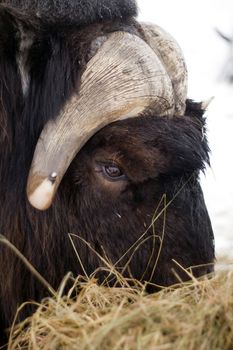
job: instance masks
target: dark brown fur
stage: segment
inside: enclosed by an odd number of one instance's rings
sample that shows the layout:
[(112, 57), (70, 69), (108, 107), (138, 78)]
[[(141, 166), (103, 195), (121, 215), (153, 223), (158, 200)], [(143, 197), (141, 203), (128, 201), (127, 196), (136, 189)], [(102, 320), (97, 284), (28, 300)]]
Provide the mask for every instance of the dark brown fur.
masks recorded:
[[(116, 30), (125, 30), (137, 32), (132, 17), (120, 17), (113, 21), (81, 28), (77, 27), (48, 31), (46, 26), (37, 19), (22, 20), (0, 5), (0, 177), (0, 230), (25, 256), (53, 287), (57, 288), (63, 276), (70, 270), (76, 275), (83, 272), (68, 238), (70, 232), (80, 236), (101, 254), (105, 252), (113, 264), (139, 239), (151, 222), (156, 209), (165, 193), (167, 202), (172, 201), (166, 210), (165, 233), (162, 249), (155, 272), (151, 275), (159, 248), (159, 240), (156, 239), (151, 264), (146, 268), (153, 246), (152, 229), (147, 232), (145, 241), (135, 253), (125, 274), (161, 285), (169, 285), (178, 281), (172, 269), (176, 269), (182, 280), (188, 277), (172, 262), (173, 258), (184, 267), (212, 263), (214, 258), (213, 233), (199, 183), (199, 173), (208, 161), (208, 145), (203, 133), (205, 123), (200, 105), (187, 100), (187, 109), (184, 117), (172, 119), (151, 114), (134, 119), (113, 123), (96, 134), (83, 148), (73, 161), (62, 182), (52, 207), (47, 212), (39, 212), (29, 205), (25, 192), (27, 177), (36, 143), (44, 124), (51, 118), (55, 118), (65, 102), (79, 86), (79, 78), (90, 53), (90, 41), (96, 36)], [(17, 306), (29, 299), (40, 300), (48, 293), (7, 247), (0, 245), (0, 328), (1, 332), (12, 323)], [(26, 66), (30, 76), (30, 82), (27, 93), (23, 95), (17, 59), (19, 53), (20, 35), (18, 20), (25, 29), (32, 31), (34, 36), (33, 43), (27, 54)], [(87, 274), (103, 264), (79, 238), (74, 240)], [(102, 172), (102, 166), (110, 163), (118, 163), (125, 175), (122, 181), (109, 181)], [(159, 236), (163, 234), (164, 214), (159, 216), (154, 226), (154, 232)], [(212, 265), (193, 270), (196, 277), (212, 270)], [(117, 266), (120, 271), (130, 257), (131, 252)], [(28, 308), (19, 316), (23, 319), (32, 310)], [(164, 208), (164, 203), (159, 206), (158, 212)], [(99, 274), (100, 281), (105, 276)]]

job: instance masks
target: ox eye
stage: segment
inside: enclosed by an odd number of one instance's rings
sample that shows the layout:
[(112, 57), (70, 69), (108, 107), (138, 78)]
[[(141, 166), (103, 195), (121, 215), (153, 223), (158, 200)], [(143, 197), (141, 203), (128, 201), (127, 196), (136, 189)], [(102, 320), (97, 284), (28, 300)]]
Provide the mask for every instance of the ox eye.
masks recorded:
[(125, 178), (125, 174), (122, 171), (117, 165), (113, 164), (108, 164), (110, 165), (102, 165), (102, 170), (104, 175), (108, 178), (112, 180), (118, 180), (123, 179)]

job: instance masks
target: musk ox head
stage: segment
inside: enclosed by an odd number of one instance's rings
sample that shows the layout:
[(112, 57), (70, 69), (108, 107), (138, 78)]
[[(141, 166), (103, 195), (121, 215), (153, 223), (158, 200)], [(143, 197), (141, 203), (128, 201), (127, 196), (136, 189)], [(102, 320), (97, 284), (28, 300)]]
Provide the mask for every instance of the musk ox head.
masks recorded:
[[(100, 18), (101, 11), (95, 11), (96, 17), (87, 17), (84, 26), (72, 21), (66, 25), (56, 19), (57, 27), (51, 18), (33, 17), (21, 8), (23, 2), (5, 2), (0, 8), (0, 44), (2, 54), (0, 62), (0, 149), (0, 229), (55, 289), (69, 270), (76, 275), (85, 272), (90, 274), (104, 264), (99, 256), (105, 256), (123, 274), (156, 285), (168, 285), (177, 282), (177, 276), (184, 280), (189, 277), (182, 269), (177, 272), (174, 260), (185, 268), (193, 267), (195, 277), (211, 271), (214, 258), (213, 234), (199, 181), (199, 174), (209, 159), (202, 105), (187, 99), (187, 71), (182, 53), (174, 39), (159, 27), (137, 23), (133, 17), (135, 11), (129, 7), (124, 7), (127, 1), (111, 2), (111, 15)], [(0, 280), (0, 329), (10, 325), (18, 304), (29, 299), (40, 300), (47, 292), (10, 250), (0, 245), (0, 264), (3, 268)], [(68, 237), (69, 233), (73, 233), (78, 259)], [(101, 1), (101, 8), (106, 10), (106, 1)], [(100, 272), (99, 279), (105, 279), (105, 272)], [(87, 13), (89, 1), (82, 5)], [(30, 310), (25, 309), (21, 317), (25, 317)], [(39, 5), (40, 1), (31, 3)]]
[(144, 39), (132, 34), (124, 32), (115, 32), (105, 37), (97, 38), (92, 44), (98, 50), (88, 62), (82, 75), (79, 91), (68, 101), (60, 114), (55, 121), (51, 121), (44, 127), (36, 148), (28, 182), (27, 192), (30, 203), (38, 209), (47, 209), (51, 204), (57, 189), (67, 169), (77, 153), (91, 136), (106, 125), (118, 120), (140, 117), (152, 110), (154, 115), (178, 118), (184, 114), (187, 88), (187, 73), (183, 57), (179, 48), (175, 41), (159, 27), (142, 25), (141, 29)]
[[(51, 120), (44, 126), (36, 146), (27, 182), (27, 194), (30, 204), (40, 210), (46, 210), (54, 203), (55, 208), (62, 201), (71, 219), (68, 225), (70, 232), (85, 232), (85, 239), (92, 242), (100, 254), (106, 254), (113, 264), (120, 260), (120, 270), (129, 258), (130, 252), (122, 259), (126, 251), (133, 247), (145, 230), (156, 224), (160, 237), (166, 225), (166, 245), (164, 241), (157, 276), (152, 275), (154, 259), (150, 260), (150, 266), (146, 272), (145, 266), (151, 252), (151, 235), (131, 260), (129, 268), (134, 277), (166, 285), (173, 283), (175, 279), (172, 273), (172, 259), (179, 260), (184, 267), (208, 264), (195, 272), (199, 275), (212, 270), (213, 257), (213, 239), (211, 227), (198, 180), (198, 174), (208, 160), (208, 147), (203, 133), (204, 125), (202, 105), (187, 101), (187, 70), (180, 48), (172, 37), (159, 27), (143, 24), (137, 24), (137, 34), (121, 31), (114, 32), (97, 38), (91, 43), (91, 55), (82, 73), (79, 89), (68, 100), (55, 120)], [(160, 243), (156, 241), (153, 252), (154, 256), (158, 256)], [(93, 258), (91, 268), (99, 266), (100, 262)], [(157, 209), (159, 214), (155, 224), (152, 220)], [(168, 237), (176, 240), (175, 247)], [(85, 256), (86, 266), (91, 265)], [(179, 223), (175, 229), (176, 216)]]

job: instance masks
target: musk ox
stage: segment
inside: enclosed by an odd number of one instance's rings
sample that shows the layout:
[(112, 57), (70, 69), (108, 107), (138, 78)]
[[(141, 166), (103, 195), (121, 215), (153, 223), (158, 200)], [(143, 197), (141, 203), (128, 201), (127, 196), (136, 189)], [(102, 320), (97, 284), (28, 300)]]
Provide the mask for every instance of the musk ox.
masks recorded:
[[(129, 276), (158, 285), (166, 286), (177, 282), (177, 275), (184, 280), (189, 277), (173, 262), (176, 261), (185, 268), (193, 266), (193, 274), (198, 277), (213, 270), (214, 256), (213, 234), (199, 181), (199, 174), (209, 160), (203, 105), (187, 99), (187, 76), (185, 63), (179, 47), (173, 38), (160, 27), (138, 23), (135, 19), (137, 10), (134, 0), (101, 0), (97, 1), (65, 0), (5, 0), (0, 3), (0, 233), (16, 246), (29, 261), (53, 287), (57, 288), (63, 276), (70, 270), (76, 275), (83, 273), (82, 266), (89, 275), (103, 263), (84, 241), (88, 242), (98, 253), (107, 257), (125, 276)], [(28, 299), (39, 300), (48, 293), (16, 255), (5, 244), (0, 244), (0, 328), (2, 333), (11, 323), (18, 305)], [(68, 237), (69, 232), (81, 238), (73, 239), (81, 260), (76, 255)], [(20, 315), (23, 319), (32, 310), (24, 309)], [(105, 276), (100, 273), (100, 281)]]

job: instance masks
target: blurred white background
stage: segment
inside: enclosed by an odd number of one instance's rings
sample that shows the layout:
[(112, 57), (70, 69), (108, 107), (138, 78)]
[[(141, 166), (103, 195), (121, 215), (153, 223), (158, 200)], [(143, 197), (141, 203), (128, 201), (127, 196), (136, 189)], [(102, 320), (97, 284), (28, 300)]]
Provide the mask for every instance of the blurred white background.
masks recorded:
[(216, 32), (216, 28), (233, 39), (233, 0), (143, 0), (138, 0), (140, 20), (155, 23), (161, 26), (176, 38), (184, 53), (188, 67), (189, 77), (189, 97), (196, 100), (206, 100), (213, 96), (215, 97), (208, 109), (207, 115), (208, 121), (208, 135), (211, 151), (211, 167), (202, 178), (202, 183), (207, 205), (211, 218), (215, 234), (217, 256), (226, 255), (233, 257), (233, 85), (224, 81), (223, 77), (230, 64), (230, 53), (232, 56), (232, 75), (233, 73), (233, 43), (231, 54), (230, 50), (230, 44), (223, 40)]

